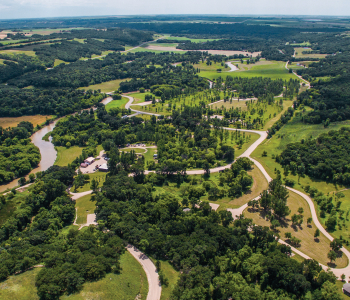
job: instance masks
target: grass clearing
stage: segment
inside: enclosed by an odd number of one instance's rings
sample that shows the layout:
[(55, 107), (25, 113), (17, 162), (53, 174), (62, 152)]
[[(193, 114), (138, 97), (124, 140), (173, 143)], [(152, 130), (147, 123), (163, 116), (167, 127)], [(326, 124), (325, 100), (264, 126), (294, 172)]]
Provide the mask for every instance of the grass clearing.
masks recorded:
[(51, 118), (53, 116), (45, 115), (33, 115), (35, 116), (31, 116), (11, 117), (6, 117), (0, 118), (0, 125), (2, 128), (15, 127), (20, 123), (20, 122), (25, 121), (31, 122), (34, 126), (35, 127), (38, 125), (40, 125), (46, 122), (46, 120)]
[(17, 275), (10, 276), (7, 280), (0, 283), (0, 299), (9, 300), (7, 299), (18, 300), (29, 300), (27, 299), (35, 300), (39, 300), (39, 296), (37, 294), (37, 289), (35, 285), (35, 277), (39, 272), (41, 268), (34, 268), (34, 269), (27, 271), (24, 273)]
[(79, 157), (82, 153), (83, 148), (81, 147), (75, 146), (68, 148), (60, 146), (56, 146), (58, 147), (55, 147), (57, 151), (57, 156), (56, 160), (54, 164), (60, 166), (67, 166), (73, 162), (75, 158)]
[[(162, 38), (166, 39), (170, 39), (184, 41), (190, 41), (194, 43), (203, 43), (207, 41), (211, 41), (220, 40), (218, 39), (193, 39), (185, 37), (169, 36), (165, 36)], [(158, 43), (161, 44), (163, 43)]]
[(111, 110), (113, 108), (125, 108), (125, 105), (128, 103), (129, 99), (125, 97), (121, 97), (123, 98), (120, 100), (114, 100), (110, 102), (105, 106), (107, 111), (107, 112)]
[(95, 210), (96, 206), (96, 201), (91, 201), (91, 195), (86, 195), (76, 200), (77, 216), (76, 224), (86, 224), (87, 222), (87, 215), (89, 214), (93, 214)]
[(69, 63), (59, 59), (55, 59), (54, 66), (55, 67), (63, 63), (64, 64), (69, 64)]
[(98, 90), (100, 89), (102, 93), (106, 93), (113, 92), (116, 90), (118, 90), (121, 82), (125, 81), (130, 80), (130, 78), (126, 78), (124, 79), (120, 79), (109, 81), (103, 83), (87, 86), (89, 87), (81, 87), (77, 89), (84, 90), (90, 90), (88, 89), (94, 90)]
[(94, 179), (98, 181), (99, 183), (99, 187), (102, 187), (103, 183), (105, 182), (107, 173), (97, 171), (97, 172), (86, 174), (89, 175), (89, 180), (85, 182), (84, 186), (80, 187), (77, 189), (77, 193), (84, 192), (91, 190), (90, 186), (91, 184), (92, 179)]
[(211, 65), (207, 65), (206, 62), (201, 62), (198, 64), (194, 64), (193, 66), (194, 68), (198, 68), (202, 71), (217, 71), (217, 69), (221, 69), (223, 71), (229, 71), (230, 69), (229, 67), (225, 67), (225, 63), (223, 67), (220, 63), (211, 62), (213, 63)]
[(100, 299), (107, 300), (135, 300), (138, 294), (140, 294), (142, 300), (146, 299), (148, 291), (148, 283), (146, 275), (142, 267), (130, 253), (126, 251), (121, 257), (120, 262), (122, 270), (120, 274), (116, 274), (110, 273), (106, 275), (106, 277), (101, 280), (94, 282), (85, 283), (80, 293), (61, 297), (61, 300), (96, 300)]
[[(84, 283), (83, 288), (78, 294), (65, 295), (59, 298), (62, 300), (88, 300), (96, 299), (110, 300), (114, 299), (127, 300), (134, 300), (139, 293), (142, 300), (146, 299), (148, 291), (148, 284), (146, 275), (142, 267), (132, 255), (127, 251), (120, 257), (120, 263), (122, 270), (119, 274), (108, 273), (105, 278), (104, 278), (95, 282)], [(35, 285), (35, 279), (41, 268), (35, 268), (18, 275), (11, 276), (5, 281), (0, 283), (0, 299), (27, 300), (39, 300), (37, 293), (37, 289)]]
[(26, 191), (22, 192), (17, 192), (15, 196), (11, 199), (6, 199), (6, 203), (4, 204), (0, 210), (0, 226), (2, 226), (14, 213), (19, 205), (24, 201), (26, 197), (29, 193)]
[[(314, 239), (314, 235), (316, 228), (315, 224), (312, 222), (310, 226), (306, 226), (306, 220), (311, 216), (311, 212), (308, 203), (300, 196), (293, 192), (289, 191), (289, 196), (287, 203), (291, 211), (291, 213), (276, 231), (282, 240), (286, 240), (284, 234), (289, 232), (295, 237), (301, 240), (301, 244), (298, 248), (299, 250), (312, 258), (325, 265), (329, 264), (329, 260), (327, 257), (328, 252), (331, 250), (330, 246), (330, 242), (322, 233), (317, 242)], [(262, 210), (252, 210), (249, 208), (244, 211), (244, 216), (247, 218), (251, 218), (255, 224), (263, 226), (269, 226), (272, 224), (264, 218), (265, 214)], [(292, 226), (291, 217), (294, 214), (298, 214), (298, 207), (302, 207), (304, 211), (303, 216), (304, 223), (300, 226)], [(348, 265), (348, 258), (341, 252), (335, 262), (337, 268), (342, 268)]]

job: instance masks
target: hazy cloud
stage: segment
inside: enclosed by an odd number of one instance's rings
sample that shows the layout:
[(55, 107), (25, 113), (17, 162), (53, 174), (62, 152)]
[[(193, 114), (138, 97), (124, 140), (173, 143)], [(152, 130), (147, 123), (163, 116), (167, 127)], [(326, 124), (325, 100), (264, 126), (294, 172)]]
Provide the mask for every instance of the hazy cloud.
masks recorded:
[(73, 16), (123, 15), (134, 14), (230, 14), (234, 15), (241, 14), (253, 14), (270, 15), (274, 14), (287, 15), (333, 15), (350, 16), (350, 10), (349, 0), (333, 0), (330, 4), (329, 0), (251, 0), (247, 1), (237, 0), (189, 0), (124, 0), (0, 0), (0, 19), (19, 18), (48, 17)]

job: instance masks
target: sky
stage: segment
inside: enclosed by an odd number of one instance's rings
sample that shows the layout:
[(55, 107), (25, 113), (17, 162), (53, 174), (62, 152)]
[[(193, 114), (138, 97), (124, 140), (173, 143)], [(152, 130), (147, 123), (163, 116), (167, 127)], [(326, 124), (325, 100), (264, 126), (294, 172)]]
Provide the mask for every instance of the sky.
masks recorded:
[(252, 0), (245, 1), (241, 0), (170, 0), (73, 0), (0, 0), (0, 19), (27, 18), (64, 17), (80, 16), (123, 15), (160, 14), (229, 14), (236, 15), (240, 14), (259, 15), (327, 15), (350, 16), (350, 5), (349, 0)]

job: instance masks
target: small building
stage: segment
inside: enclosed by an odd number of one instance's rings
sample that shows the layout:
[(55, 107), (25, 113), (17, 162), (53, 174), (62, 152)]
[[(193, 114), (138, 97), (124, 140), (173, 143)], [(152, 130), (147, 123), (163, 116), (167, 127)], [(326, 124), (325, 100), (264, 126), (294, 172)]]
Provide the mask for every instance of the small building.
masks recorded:
[(95, 158), (93, 157), (89, 157), (83, 161), (89, 165), (92, 164), (95, 160)]
[(191, 209), (189, 208), (184, 208), (183, 211), (184, 212), (186, 213), (191, 211)]
[(89, 167), (88, 166), (88, 164), (86, 163), (81, 163), (80, 167), (83, 168)]
[(103, 164), (98, 167), (99, 171), (106, 172), (108, 172), (108, 167), (106, 163)]
[(350, 283), (346, 283), (344, 284), (342, 289), (344, 294), (348, 296), (350, 296)]
[(157, 153), (156, 155), (155, 153), (153, 156), (154, 159), (157, 159), (158, 157)]

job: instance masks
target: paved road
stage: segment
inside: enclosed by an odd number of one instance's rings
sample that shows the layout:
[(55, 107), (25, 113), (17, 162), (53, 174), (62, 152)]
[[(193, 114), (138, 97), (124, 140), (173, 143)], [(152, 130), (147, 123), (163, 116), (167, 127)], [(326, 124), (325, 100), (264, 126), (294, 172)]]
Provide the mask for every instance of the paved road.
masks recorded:
[(146, 274), (148, 282), (149, 288), (148, 294), (146, 300), (159, 300), (161, 296), (161, 286), (159, 281), (159, 277), (156, 268), (151, 259), (150, 259), (143, 253), (135, 247), (131, 245), (127, 245), (127, 249), (142, 266)]

